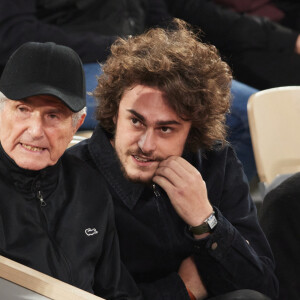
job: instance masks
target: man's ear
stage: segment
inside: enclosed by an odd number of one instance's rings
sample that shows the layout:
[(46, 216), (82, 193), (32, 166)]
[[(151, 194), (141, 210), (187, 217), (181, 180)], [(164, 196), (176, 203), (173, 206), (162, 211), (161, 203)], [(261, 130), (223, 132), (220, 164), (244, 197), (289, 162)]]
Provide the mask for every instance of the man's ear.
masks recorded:
[(116, 125), (118, 117), (118, 113), (115, 113), (117, 114), (113, 117), (113, 121), (115, 125)]
[(74, 135), (83, 123), (85, 119), (86, 115), (87, 114), (82, 114), (81, 117), (77, 123), (74, 129)]

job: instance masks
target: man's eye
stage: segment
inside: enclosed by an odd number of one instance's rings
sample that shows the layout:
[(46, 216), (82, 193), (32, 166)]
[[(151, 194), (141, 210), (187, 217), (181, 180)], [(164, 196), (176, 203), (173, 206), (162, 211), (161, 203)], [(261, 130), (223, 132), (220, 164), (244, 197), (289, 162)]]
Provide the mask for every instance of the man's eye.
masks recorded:
[(28, 110), (26, 107), (20, 106), (19, 105), (18, 110), (21, 112), (27, 112)]
[(49, 117), (53, 119), (58, 117), (56, 116), (58, 115), (53, 114), (50, 114)]
[(171, 133), (172, 132), (172, 128), (168, 127), (161, 127), (161, 131), (164, 133)]
[(131, 118), (131, 120), (132, 124), (136, 126), (141, 124), (140, 121), (136, 118)]

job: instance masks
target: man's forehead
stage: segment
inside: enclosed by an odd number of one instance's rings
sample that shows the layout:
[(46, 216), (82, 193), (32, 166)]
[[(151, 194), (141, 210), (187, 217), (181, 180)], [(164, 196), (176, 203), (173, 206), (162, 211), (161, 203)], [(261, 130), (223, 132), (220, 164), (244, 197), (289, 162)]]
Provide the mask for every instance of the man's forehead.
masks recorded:
[(120, 103), (120, 109), (127, 112), (132, 114), (139, 118), (143, 122), (156, 124), (161, 125), (179, 125), (186, 121), (184, 117), (183, 119), (172, 107), (162, 91), (157, 88), (141, 85), (136, 85), (126, 91), (123, 96)]
[(123, 95), (121, 100), (124, 98), (133, 98), (136, 100), (143, 101), (147, 101), (151, 98), (158, 98), (163, 99), (164, 103), (168, 105), (169, 105), (169, 101), (166, 96), (165, 93), (158, 88), (156, 87), (152, 87), (144, 85), (138, 84), (126, 90), (125, 91)]
[(70, 110), (58, 97), (51, 95), (35, 95), (37, 96), (33, 96), (22, 99), (17, 101), (25, 103), (29, 105), (38, 106), (43, 105), (52, 106), (63, 109)]
[(145, 113), (136, 111), (133, 109), (128, 109), (127, 111), (138, 118), (142, 121), (146, 122), (150, 122), (150, 121), (156, 124), (161, 126), (172, 125), (180, 125), (183, 121), (179, 116), (161, 115), (155, 114), (157, 115), (152, 116), (147, 113), (148, 112)]

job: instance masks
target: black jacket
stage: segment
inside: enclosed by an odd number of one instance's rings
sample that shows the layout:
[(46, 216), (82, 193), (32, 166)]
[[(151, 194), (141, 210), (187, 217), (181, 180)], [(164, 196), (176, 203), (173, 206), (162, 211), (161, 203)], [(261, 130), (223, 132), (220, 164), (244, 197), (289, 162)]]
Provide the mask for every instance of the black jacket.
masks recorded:
[(229, 9), (227, 9), (208, 0), (165, 0), (168, 5), (170, 13), (175, 17), (181, 18), (186, 21), (201, 28), (204, 32), (205, 38), (217, 47), (224, 54), (229, 56), (239, 54), (240, 52), (254, 50), (265, 50), (279, 52), (293, 53), (295, 46), (298, 33), (286, 27), (262, 17), (256, 17), (245, 14), (237, 13)]
[(148, 6), (148, 0), (35, 0), (0, 0), (0, 73), (10, 55), (22, 44), (29, 41), (43, 42), (50, 41), (70, 47), (76, 51), (84, 63), (95, 62), (100, 62), (104, 60), (109, 52), (109, 48), (111, 44), (116, 38), (116, 36), (124, 36), (142, 33), (146, 27), (158, 22), (162, 19), (165, 11), (160, 5), (164, 5), (163, 0), (151, 0), (155, 5)]
[(276, 295), (278, 287), (276, 278), (274, 274), (274, 262), (270, 247), (258, 223), (255, 205), (250, 198), (247, 180), (232, 148), (227, 146), (223, 149), (218, 149), (204, 153), (185, 153), (184, 157), (200, 171), (206, 183), (209, 199), (217, 214), (218, 224), (213, 233), (207, 238), (200, 240), (195, 240), (187, 231), (186, 225), (173, 208), (165, 192), (158, 185), (153, 189), (144, 185), (130, 182), (125, 179), (120, 169), (119, 163), (108, 138), (99, 125), (95, 130), (92, 137), (72, 147), (67, 151), (80, 157), (99, 171), (99, 182), (105, 180), (112, 194), (115, 208), (116, 224), (120, 241), (121, 257), (125, 265), (141, 288), (146, 289), (153, 299), (189, 299), (186, 289), (177, 272), (183, 259), (193, 255), (198, 269), (210, 296), (221, 294), (238, 289), (254, 289), (272, 297)]
[(182, 19), (201, 28), (203, 33), (204, 40), (209, 42), (216, 46), (225, 60), (229, 63), (233, 70), (234, 78), (258, 89), (264, 89), (281, 86), (292, 85), (300, 85), (300, 78), (299, 74), (300, 64), (300, 55), (295, 53), (295, 48), (296, 42), (299, 32), (262, 17), (252, 16), (227, 9), (208, 0), (164, 0), (167, 2), (171, 15)]
[(276, 263), (276, 267), (275, 272), (278, 277), (279, 283), (279, 300), (296, 300), (300, 299), (300, 220), (299, 216), (300, 212), (300, 173), (296, 173), (267, 194), (264, 199), (260, 217), (260, 223), (272, 247)]
[(78, 159), (67, 154), (62, 157), (57, 164), (39, 171), (32, 171), (19, 168), (5, 153), (0, 146), (0, 254), (37, 270), (107, 299), (140, 299), (139, 293), (132, 279), (120, 262), (119, 245), (114, 223), (114, 215), (111, 197), (102, 183), (97, 181), (93, 170), (88, 166)]

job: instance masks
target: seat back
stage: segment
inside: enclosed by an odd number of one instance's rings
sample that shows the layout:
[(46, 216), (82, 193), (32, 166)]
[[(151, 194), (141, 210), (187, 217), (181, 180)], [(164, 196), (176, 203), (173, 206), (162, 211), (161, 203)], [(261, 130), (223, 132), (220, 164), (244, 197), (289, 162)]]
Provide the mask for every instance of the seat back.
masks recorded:
[(0, 299), (4, 299), (8, 300), (15, 299), (53, 299), (76, 300), (104, 300), (104, 299), (59, 280), (40, 272), (0, 255)]
[(92, 130), (87, 130), (89, 131), (77, 131), (75, 135), (73, 137), (72, 141), (69, 143), (68, 148), (76, 144), (81, 141), (91, 137), (91, 136), (93, 132)]
[(269, 89), (258, 92), (254, 94), (249, 98), (247, 110), (248, 114), (249, 124), (254, 153), (258, 174), (260, 181), (267, 185), (271, 183), (278, 175), (295, 173), (300, 171), (300, 86), (289, 86)]

